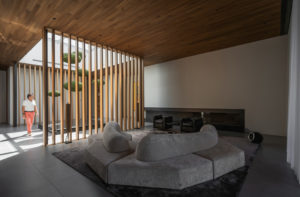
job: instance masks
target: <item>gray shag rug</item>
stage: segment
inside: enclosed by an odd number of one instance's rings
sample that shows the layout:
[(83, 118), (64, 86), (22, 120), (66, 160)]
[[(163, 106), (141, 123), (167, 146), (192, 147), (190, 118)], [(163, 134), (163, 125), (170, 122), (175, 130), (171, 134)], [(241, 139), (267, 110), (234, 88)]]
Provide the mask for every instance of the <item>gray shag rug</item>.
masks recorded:
[(160, 189), (155, 188), (135, 187), (131, 186), (111, 185), (104, 183), (93, 171), (84, 161), (84, 147), (78, 147), (72, 148), (62, 151), (53, 153), (53, 155), (65, 163), (103, 188), (111, 193), (115, 196), (120, 197), (189, 197), (231, 197), (238, 196), (240, 190), (247, 175), (248, 170), (250, 165), (253, 160), (256, 153), (259, 147), (259, 145), (249, 143), (246, 138), (236, 137), (222, 137), (222, 138), (236, 146), (245, 151), (246, 159), (246, 166), (245, 166), (218, 178), (210, 181), (189, 187), (182, 190)]

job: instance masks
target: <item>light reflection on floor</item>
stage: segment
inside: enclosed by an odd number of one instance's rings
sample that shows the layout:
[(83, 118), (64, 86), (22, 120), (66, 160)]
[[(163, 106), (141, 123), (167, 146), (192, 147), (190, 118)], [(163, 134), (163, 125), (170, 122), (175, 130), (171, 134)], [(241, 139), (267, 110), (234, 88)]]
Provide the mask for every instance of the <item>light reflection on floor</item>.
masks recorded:
[(17, 127), (15, 131), (14, 132), (12, 127), (6, 130), (1, 130), (0, 139), (0, 161), (27, 151), (33, 148), (35, 148), (39, 146), (42, 146), (42, 131), (38, 129), (34, 129), (32, 132), (32, 136), (27, 136), (27, 131), (21, 126), (22, 127)]
[[(24, 125), (17, 127), (12, 127), (8, 125), (0, 125), (0, 161), (14, 156), (27, 151), (34, 148), (41, 146), (43, 146), (43, 134), (42, 130), (38, 129), (37, 126), (38, 125), (32, 126), (36, 129), (32, 129), (32, 136), (28, 136), (27, 133), (25, 125)], [(61, 143), (61, 138), (60, 134), (56, 134), (56, 143)], [(51, 145), (52, 143), (52, 138), (51, 133), (49, 133), (48, 138), (48, 144)], [(73, 140), (76, 139), (76, 134), (77, 133), (73, 132), (72, 137)], [(82, 139), (83, 135), (80, 131), (79, 138)], [(88, 133), (87, 131), (86, 137), (89, 137)], [(66, 135), (65, 133), (64, 139), (66, 140)]]

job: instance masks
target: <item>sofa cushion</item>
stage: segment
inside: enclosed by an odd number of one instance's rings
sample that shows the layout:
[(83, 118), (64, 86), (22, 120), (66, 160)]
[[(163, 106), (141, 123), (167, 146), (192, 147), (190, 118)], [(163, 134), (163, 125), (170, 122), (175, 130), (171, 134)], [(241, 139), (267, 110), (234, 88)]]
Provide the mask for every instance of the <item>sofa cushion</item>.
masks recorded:
[(92, 144), (93, 142), (98, 141), (103, 139), (102, 133), (97, 133), (99, 134), (90, 135), (88, 138), (88, 144)]
[(143, 161), (158, 161), (160, 160), (178, 156), (187, 154), (210, 148), (216, 145), (218, 140), (218, 135), (216, 129), (212, 126), (208, 126), (206, 130), (204, 129), (200, 132), (193, 133), (171, 134), (150, 134), (143, 138), (137, 146), (136, 152), (136, 156), (138, 160)]
[(134, 186), (150, 187), (158, 188), (181, 189), (213, 179), (212, 165), (212, 161), (200, 157), (193, 154), (185, 155), (164, 160), (153, 162), (146, 162), (140, 161), (136, 159), (134, 153), (129, 155), (111, 163), (108, 168), (108, 183), (111, 184)]
[(222, 139), (219, 139), (219, 141), (217, 145), (212, 148), (205, 150), (199, 151), (194, 154), (196, 154), (202, 157), (204, 157), (212, 161), (213, 162), (214, 174), (214, 178), (216, 178), (221, 176), (245, 165), (245, 158), (244, 151), (243, 151)]
[(126, 151), (132, 150), (131, 149), (129, 142), (132, 139), (130, 134), (129, 134), (122, 132), (117, 122), (110, 122), (108, 123), (107, 123), (104, 129), (103, 138), (103, 144), (107, 151), (114, 153)]
[(88, 145), (88, 147), (85, 152), (85, 160), (88, 165), (106, 182), (107, 182), (107, 168), (110, 163), (132, 153), (132, 150), (118, 153), (111, 153), (107, 151), (104, 147), (103, 142), (102, 140), (98, 140)]

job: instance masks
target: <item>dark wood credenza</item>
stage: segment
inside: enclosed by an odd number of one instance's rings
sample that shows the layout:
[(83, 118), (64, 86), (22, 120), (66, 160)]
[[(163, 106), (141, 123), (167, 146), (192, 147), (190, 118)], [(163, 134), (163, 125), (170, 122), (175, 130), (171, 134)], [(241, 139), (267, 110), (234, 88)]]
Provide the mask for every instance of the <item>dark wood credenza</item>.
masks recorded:
[(153, 122), (153, 118), (155, 115), (159, 115), (172, 116), (174, 121), (180, 122), (181, 118), (196, 117), (200, 117), (204, 116), (204, 122), (207, 124), (211, 124), (215, 126), (219, 130), (225, 130), (243, 132), (245, 131), (245, 109), (220, 109), (198, 108), (169, 108), (149, 107), (145, 107), (146, 115), (146, 122)]

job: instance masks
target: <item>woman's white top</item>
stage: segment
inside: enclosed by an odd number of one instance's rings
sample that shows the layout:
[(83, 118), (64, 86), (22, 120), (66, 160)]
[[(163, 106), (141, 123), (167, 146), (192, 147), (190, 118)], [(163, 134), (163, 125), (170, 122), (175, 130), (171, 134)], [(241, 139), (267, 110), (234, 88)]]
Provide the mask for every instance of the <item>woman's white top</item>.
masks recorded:
[(26, 107), (25, 108), (25, 112), (30, 112), (34, 111), (34, 106), (35, 108), (36, 104), (35, 100), (29, 101), (31, 100), (26, 99), (25, 101), (24, 99), (22, 106)]

